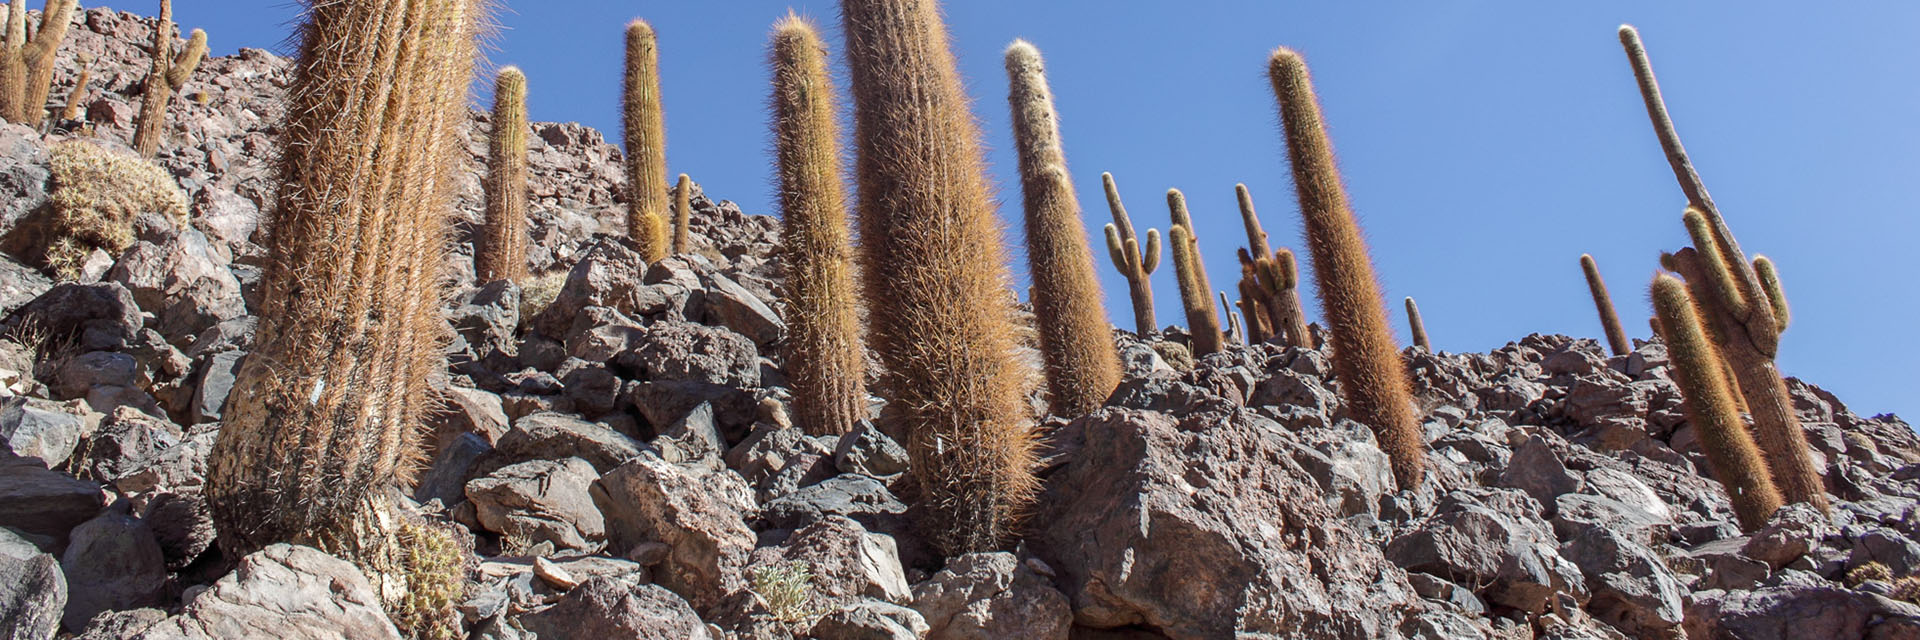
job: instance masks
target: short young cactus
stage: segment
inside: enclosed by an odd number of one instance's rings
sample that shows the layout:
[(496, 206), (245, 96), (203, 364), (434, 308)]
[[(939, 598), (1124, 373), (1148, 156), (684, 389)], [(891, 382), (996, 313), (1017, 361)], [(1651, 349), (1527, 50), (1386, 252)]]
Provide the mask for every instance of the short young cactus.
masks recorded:
[(1423, 320), (1414, 298), (1406, 296), (1404, 303), (1408, 319), (1413, 345), (1431, 353), (1432, 349), (1424, 325)]
[(1613, 355), (1625, 355), (1633, 349), (1625, 334), (1605, 284), (1594, 260), (1591, 255), (1583, 254), (1579, 259), (1595, 305), (1603, 326), (1603, 330)]
[(483, 227), (477, 239), (474, 263), (477, 283), (499, 280), (523, 281), (530, 273), (526, 255), (527, 234), (527, 143), (528, 131), (526, 101), (527, 87), (524, 72), (510, 65), (499, 72), (496, 81), (487, 173), (485, 180), (486, 213)]
[(687, 174), (680, 174), (677, 179), (673, 194), (674, 198), (674, 216), (672, 253), (677, 254), (686, 254), (690, 252), (690, 221), (692, 181)]
[[(152, 50), (152, 65), (146, 83), (141, 110), (137, 118), (133, 146), (143, 157), (153, 157), (157, 152), (166, 127), (166, 113), (174, 94), (182, 88), (207, 52), (207, 37), (203, 30), (194, 29), (185, 48), (175, 58), (172, 53), (174, 27), (171, 17), (171, 0), (162, 0)], [(43, 91), (40, 102), (46, 99)]]
[(1128, 282), (1137, 335), (1144, 337), (1157, 331), (1152, 292), (1149, 277), (1160, 265), (1161, 245), (1158, 230), (1148, 229), (1144, 246), (1140, 244), (1111, 174), (1102, 173), (1103, 188), (1114, 222), (1105, 226), (1104, 231), (1112, 263)]

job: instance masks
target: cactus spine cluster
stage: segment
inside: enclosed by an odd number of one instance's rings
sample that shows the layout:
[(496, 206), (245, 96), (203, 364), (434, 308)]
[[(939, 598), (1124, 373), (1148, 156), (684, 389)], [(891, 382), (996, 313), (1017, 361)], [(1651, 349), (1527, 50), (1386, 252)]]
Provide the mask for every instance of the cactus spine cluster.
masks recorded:
[(1385, 306), (1375, 279), (1372, 264), (1340, 178), (1305, 61), (1298, 53), (1282, 47), (1271, 54), (1269, 74), (1279, 105), (1294, 180), (1323, 309), (1331, 332), (1334, 369), (1353, 418), (1372, 427), (1390, 459), (1398, 486), (1404, 489), (1420, 486), (1425, 468), (1424, 442), (1413, 411), (1413, 401), (1406, 370), (1387, 323)]
[(679, 174), (674, 190), (674, 212), (675, 218), (672, 253), (677, 254), (687, 254), (690, 250), (690, 219), (692, 182), (688, 174)]
[(1219, 314), (1214, 305), (1211, 286), (1207, 276), (1183, 193), (1176, 189), (1169, 189), (1167, 196), (1171, 219), (1169, 235), (1177, 277), (1184, 309), (1192, 336), (1192, 354), (1196, 357), (1219, 352), (1223, 349)]
[(1414, 346), (1426, 351), (1433, 352), (1424, 326), (1423, 320), (1414, 298), (1406, 296), (1404, 304), (1408, 318), (1410, 333)]
[(1632, 346), (1620, 324), (1616, 311), (1596, 263), (1591, 255), (1583, 254), (1579, 259), (1612, 354), (1617, 356), (1627, 354), (1632, 350)]
[[(37, 127), (44, 119), (54, 71), (55, 54), (66, 36), (77, 2), (73, 0), (47, 0), (39, 29), (30, 35), (26, 25), (26, 0), (11, 0), (4, 41), (0, 41), (0, 116), (11, 122)], [(83, 80), (77, 84), (84, 86), (87, 81)]]
[(787, 275), (780, 296), (789, 330), (785, 341), (787, 370), (793, 386), (792, 414), (796, 424), (809, 435), (845, 434), (867, 413), (866, 370), (846, 201), (843, 190), (834, 93), (823, 42), (813, 24), (792, 15), (776, 24), (769, 55), (773, 73), (772, 107), (783, 223), (782, 251)]
[(459, 133), (466, 121), (466, 95), (484, 3), (474, 0), (368, 0), (314, 4), (308, 12), (281, 139), (277, 209), (272, 222), (256, 338), (227, 403), (225, 423), (208, 457), (207, 495), (223, 550), (233, 559), (272, 543), (291, 542), (320, 547), (381, 574), (396, 545), (388, 496), (395, 481), (405, 482), (422, 458), (418, 442), (429, 406), (429, 374), (440, 367), (446, 323), (440, 312), (443, 251), (453, 204)]
[(1786, 327), (1786, 305), (1770, 261), (1760, 267), (1750, 264), (1690, 162), (1667, 110), (1644, 47), (1635, 28), (1623, 24), (1618, 35), (1632, 67), (1650, 119), (1670, 165), (1689, 203), (1683, 218), (1693, 242), (1693, 273), (1681, 272), (1694, 284), (1705, 278), (1709, 295), (1695, 297), (1706, 323), (1717, 327), (1712, 336), (1736, 379), (1754, 422), (1753, 432), (1764, 453), (1774, 482), (1787, 502), (1811, 504), (1825, 512), (1829, 507), (1821, 474), (1812, 464), (1806, 439), (1781, 376), (1774, 363), (1781, 333)]
[(1024, 224), (1036, 326), (1045, 367), (1051, 413), (1075, 419), (1101, 406), (1121, 379), (1121, 370), (1080, 215), (1081, 210), (1066, 166), (1058, 119), (1039, 50), (1029, 43), (1016, 40), (1005, 52), (1005, 66), (1009, 81), (1009, 99), (1023, 195)]
[(479, 283), (505, 279), (520, 282), (528, 276), (526, 250), (528, 227), (526, 216), (527, 198), (527, 152), (528, 121), (526, 105), (526, 77), (518, 68), (509, 66), (499, 72), (496, 82), (488, 165), (485, 185), (486, 207), (484, 224), (475, 253), (475, 271)]
[[(174, 24), (171, 19), (171, 0), (162, 0), (152, 48), (152, 64), (145, 86), (141, 110), (137, 118), (133, 146), (144, 157), (153, 157), (157, 152), (166, 127), (166, 113), (174, 94), (182, 88), (207, 52), (207, 36), (201, 29), (193, 30), (185, 47), (176, 58), (172, 52)], [(41, 93), (41, 102), (45, 101), (45, 94)]]
[(650, 263), (665, 258), (669, 253), (668, 195), (665, 191), (666, 178), (665, 133), (660, 90), (657, 37), (650, 23), (636, 18), (627, 26), (623, 97), (623, 136), (627, 161), (628, 201), (627, 233), (642, 257)]
[(1657, 275), (1651, 287), (1657, 322), (1670, 353), (1672, 378), (1683, 394), (1683, 408), (1701, 443), (1714, 477), (1723, 484), (1743, 530), (1750, 532), (1762, 528), (1773, 512), (1781, 506), (1781, 497), (1741, 417), (1733, 395), (1721, 373), (1721, 358), (1701, 325), (1694, 300), (1688, 295), (1686, 285), (1672, 275)]
[(907, 432), (912, 469), (921, 488), (922, 527), (937, 550), (949, 555), (999, 549), (1013, 537), (1014, 517), (1037, 492), (1035, 430), (1023, 401), (1026, 383), (1017, 356), (1005, 256), (984, 169), (977, 124), (971, 112), (935, 0), (841, 0), (855, 110), (859, 215), (868, 298), (890, 301), (871, 308), (869, 337), (887, 370), (881, 383)]
[(1153, 303), (1153, 296), (1149, 278), (1160, 264), (1161, 251), (1160, 237), (1156, 229), (1148, 229), (1144, 246), (1140, 244), (1129, 216), (1119, 195), (1116, 183), (1110, 173), (1102, 173), (1103, 188), (1114, 222), (1106, 225), (1104, 231), (1112, 263), (1128, 282), (1137, 335), (1144, 337), (1153, 334), (1157, 329)]

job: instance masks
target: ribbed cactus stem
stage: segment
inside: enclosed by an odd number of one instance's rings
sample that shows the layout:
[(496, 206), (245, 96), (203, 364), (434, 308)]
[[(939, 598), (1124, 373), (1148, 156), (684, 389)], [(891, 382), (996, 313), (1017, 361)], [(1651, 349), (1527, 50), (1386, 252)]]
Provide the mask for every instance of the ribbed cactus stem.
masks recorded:
[(947, 555), (1001, 549), (1014, 538), (1014, 516), (1029, 504), (1038, 488), (1035, 427), (1024, 404), (1026, 379), (1017, 353), (1006, 253), (1000, 238), (976, 126), (935, 0), (844, 0), (840, 2), (855, 108), (859, 216), (869, 299), (887, 303), (871, 305), (869, 337), (887, 371), (881, 383), (908, 437), (908, 451), (920, 491), (921, 528), (934, 548)]
[(1005, 67), (1009, 82), (1009, 100), (1023, 196), (1024, 223), (1035, 323), (1046, 373), (1051, 413), (1073, 419), (1101, 407), (1119, 382), (1121, 370), (1081, 217), (1081, 210), (1067, 170), (1057, 113), (1039, 50), (1029, 43), (1017, 40), (1005, 51)]
[(39, 29), (29, 35), (26, 25), (26, 1), (12, 0), (5, 41), (0, 43), (0, 115), (9, 121), (38, 127), (46, 117), (57, 51), (64, 40), (77, 4), (75, 0), (47, 0)]
[(1272, 252), (1271, 246), (1259, 220), (1249, 190), (1245, 184), (1235, 184), (1237, 203), (1248, 238), (1248, 248), (1253, 256), (1260, 257), (1270, 256)]
[(1405, 490), (1420, 486), (1425, 470), (1425, 446), (1415, 414), (1406, 368), (1387, 324), (1385, 306), (1375, 279), (1372, 263), (1340, 178), (1305, 61), (1297, 53), (1281, 47), (1270, 58), (1270, 79), (1277, 97), (1307, 242), (1313, 260), (1320, 298), (1331, 331), (1334, 369), (1353, 419), (1372, 427), (1391, 460), (1397, 485)]
[(496, 78), (487, 174), (485, 183), (486, 213), (475, 255), (476, 281), (482, 283), (503, 280), (522, 281), (528, 276), (529, 268), (526, 256), (528, 229), (526, 210), (528, 200), (527, 191), (528, 118), (526, 105), (527, 85), (525, 74), (516, 67), (509, 66), (501, 70)]
[(1299, 279), (1295, 257), (1290, 249), (1282, 248), (1275, 251), (1272, 258), (1257, 260), (1255, 264), (1256, 273), (1262, 286), (1274, 300), (1269, 314), (1273, 317), (1273, 333), (1284, 337), (1284, 342), (1289, 346), (1304, 348), (1315, 348), (1298, 290)]
[(1757, 255), (1752, 259), (1752, 266), (1766, 296), (1771, 306), (1777, 331), (1784, 332), (1790, 322), (1791, 312), (1782, 287), (1777, 270), (1773, 262), (1765, 256)]
[(782, 252), (786, 277), (780, 297), (788, 329), (784, 344), (788, 375), (794, 392), (791, 406), (794, 423), (810, 436), (844, 434), (867, 415), (866, 364), (851, 243), (846, 196), (843, 189), (835, 95), (823, 42), (813, 23), (791, 15), (776, 24), (771, 42), (773, 136), (776, 143), (782, 219)]
[(1239, 303), (1249, 343), (1264, 343), (1273, 336), (1273, 331), (1268, 322), (1269, 315), (1268, 308), (1274, 302), (1259, 283), (1256, 271), (1257, 265), (1248, 254), (1242, 252), (1242, 275), (1237, 286), (1241, 299)]
[(82, 70), (67, 98), (61, 113), (61, 120), (70, 121), (77, 120), (82, 116), (83, 102), (89, 91), (89, 84), (91, 80), (90, 70)]
[(206, 492), (223, 549), (231, 559), (280, 541), (316, 546), (381, 571), (393, 561), (394, 525), (388, 495), (425, 461), (418, 441), (431, 410), (430, 372), (444, 370), (441, 271), (456, 187), (467, 118), (466, 96), (484, 4), (473, 0), (368, 0), (312, 4), (286, 102), (287, 121), (280, 135), (277, 209), (271, 220), (256, 337), (227, 401), (224, 425), (208, 456)]
[(627, 159), (628, 199), (627, 234), (642, 257), (650, 263), (660, 260), (669, 255), (668, 204), (664, 120), (661, 98), (657, 37), (650, 23), (636, 18), (627, 26), (623, 97), (623, 137)]
[(1414, 298), (1406, 296), (1404, 303), (1408, 319), (1413, 345), (1425, 351), (1432, 352), (1421, 314)]
[(1670, 275), (1657, 276), (1651, 288), (1655, 310), (1656, 326), (1662, 330), (1671, 363), (1669, 373), (1684, 397), (1683, 408), (1708, 460), (1713, 475), (1723, 485), (1743, 530), (1750, 532), (1761, 528), (1783, 501), (1750, 435), (1721, 373), (1721, 358), (1703, 330), (1685, 284)]
[(146, 83), (141, 110), (137, 118), (133, 146), (143, 157), (152, 157), (156, 154), (167, 127), (166, 120), (167, 111), (173, 97), (183, 87), (207, 51), (207, 36), (202, 30), (194, 29), (185, 48), (175, 57), (172, 51), (174, 25), (171, 19), (171, 0), (162, 0), (152, 48), (152, 64)]
[(1145, 337), (1157, 331), (1151, 287), (1149, 277), (1159, 266), (1161, 255), (1161, 242), (1157, 230), (1149, 229), (1144, 248), (1139, 243), (1111, 173), (1102, 173), (1103, 188), (1114, 222), (1105, 226), (1105, 234), (1112, 263), (1129, 283), (1129, 293), (1136, 324), (1136, 334)]
[(1174, 254), (1174, 261), (1184, 309), (1192, 336), (1192, 352), (1195, 357), (1218, 352), (1222, 349), (1220, 318), (1212, 298), (1212, 289), (1206, 273), (1183, 194), (1177, 189), (1168, 190), (1167, 199), (1172, 221), (1169, 240)]
[(1634, 27), (1622, 25), (1619, 36), (1636, 77), (1646, 110), (1674, 175), (1689, 203), (1683, 221), (1693, 242), (1695, 270), (1685, 274), (1693, 287), (1701, 277), (1708, 281), (1705, 293), (1713, 300), (1694, 300), (1706, 314), (1710, 332), (1738, 383), (1754, 422), (1753, 432), (1767, 460), (1773, 480), (1786, 501), (1809, 504), (1824, 511), (1830, 509), (1820, 471), (1813, 466), (1805, 435), (1775, 362), (1782, 323), (1775, 316), (1775, 306), (1762, 279), (1734, 237), (1687, 156), (1662, 97), (1643, 43)]
[(1594, 303), (1603, 326), (1603, 331), (1613, 355), (1625, 355), (1632, 350), (1632, 346), (1620, 324), (1618, 316), (1596, 262), (1591, 255), (1583, 254), (1579, 260)]
[(690, 218), (692, 182), (688, 174), (680, 174), (677, 178), (673, 194), (674, 198), (673, 254), (686, 254), (690, 252)]

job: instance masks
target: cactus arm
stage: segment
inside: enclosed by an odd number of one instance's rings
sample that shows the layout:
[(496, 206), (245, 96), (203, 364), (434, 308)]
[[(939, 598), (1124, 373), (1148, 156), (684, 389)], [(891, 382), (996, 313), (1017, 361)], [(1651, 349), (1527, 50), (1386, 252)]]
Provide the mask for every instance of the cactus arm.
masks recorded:
[(166, 72), (165, 80), (175, 91), (179, 91), (197, 68), (207, 51), (208, 46), (206, 33), (200, 29), (195, 29), (191, 34), (189, 42)]
[(5, 35), (4, 46), (10, 53), (21, 49), (27, 42), (26, 32), (27, 26), (26, 15), (27, 11), (26, 0), (11, 0)]
[(1120, 237), (1117, 227), (1110, 223), (1104, 226), (1104, 233), (1111, 260), (1115, 268), (1128, 277), (1132, 277), (1130, 273), (1129, 262), (1125, 252), (1125, 244)]
[(1789, 326), (1791, 314), (1775, 265), (1770, 259), (1764, 256), (1757, 256), (1752, 260), (1752, 265), (1767, 297), (1773, 313), (1776, 329), (1783, 332)]
[(1136, 238), (1135, 232), (1121, 198), (1117, 190), (1117, 185), (1111, 173), (1102, 173), (1103, 188), (1114, 222), (1118, 227), (1123, 239), (1132, 239)]
[(1297, 267), (1294, 254), (1291, 250), (1283, 248), (1276, 253), (1274, 261), (1279, 273), (1281, 286), (1287, 289), (1296, 289), (1298, 285)]
[(1272, 250), (1268, 242), (1268, 238), (1262, 227), (1253, 204), (1249, 189), (1243, 184), (1236, 184), (1235, 188), (1238, 205), (1249, 240), (1249, 248), (1254, 255), (1263, 256), (1271, 255)]
[(1729, 257), (1722, 253), (1722, 248), (1714, 237), (1708, 222), (1700, 210), (1690, 207), (1684, 215), (1683, 220), (1692, 239), (1703, 277), (1708, 278), (1715, 296), (1723, 308), (1736, 319), (1743, 321), (1750, 316), (1751, 305), (1735, 281), (1728, 264)]
[(1167, 193), (1167, 200), (1170, 212), (1171, 225), (1182, 226), (1188, 229), (1190, 238), (1195, 230), (1192, 225), (1191, 218), (1184, 199), (1184, 195), (1177, 189), (1170, 189)]
[(23, 56), (28, 66), (36, 66), (53, 54), (64, 39), (76, 4), (75, 0), (49, 0), (45, 6), (39, 31), (24, 45)]
[(1149, 229), (1146, 246), (1141, 258), (1140, 268), (1144, 274), (1151, 274), (1159, 267), (1161, 260), (1161, 245), (1160, 236), (1157, 229)]

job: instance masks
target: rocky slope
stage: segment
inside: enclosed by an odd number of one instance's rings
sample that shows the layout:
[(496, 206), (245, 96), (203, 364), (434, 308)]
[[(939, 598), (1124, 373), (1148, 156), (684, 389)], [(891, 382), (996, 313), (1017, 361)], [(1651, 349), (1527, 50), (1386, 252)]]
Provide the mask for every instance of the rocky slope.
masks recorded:
[[(1191, 361), (1176, 330), (1146, 341), (1115, 331), (1128, 373), (1106, 408), (1074, 422), (1048, 421), (1046, 485), (1017, 550), (940, 559), (913, 532), (906, 456), (875, 398), (875, 422), (842, 438), (804, 437), (785, 422), (775, 220), (699, 196), (693, 218), (696, 253), (648, 265), (606, 231), (621, 217), (619, 151), (593, 129), (539, 122), (532, 135), (533, 262), (548, 284), (460, 286), (446, 306), (451, 338), (428, 467), (408, 493), (418, 511), (472, 531), (474, 560), (459, 615), (472, 638), (1468, 638), (1920, 638), (1920, 606), (1895, 599), (1894, 581), (1920, 570), (1920, 441), (1899, 418), (1854, 416), (1836, 397), (1797, 379), (1789, 385), (1836, 504), (1830, 517), (1798, 507), (1782, 510), (1763, 531), (1741, 535), (1720, 486), (1711, 480), (1657, 342), (1610, 359), (1593, 340), (1534, 335), (1487, 354), (1408, 353), (1433, 454), (1426, 484), (1398, 492), (1368, 427), (1346, 420), (1325, 352), (1258, 345)], [(69, 136), (0, 126), (0, 263), (0, 637), (398, 637), (367, 580), (350, 564), (304, 547), (277, 546), (244, 558), (220, 558), (199, 486), (231, 378), (249, 345), (278, 104), (289, 65), (263, 50), (208, 60), (173, 107), (173, 132), (159, 159), (193, 202), (190, 225), (146, 217), (130, 250), (96, 256), (81, 281), (55, 283), (22, 257), (46, 213), (49, 144)], [(92, 138), (117, 146), (129, 138), (151, 21), (97, 7), (76, 16), (54, 93), (64, 95), (79, 52), (92, 59), (98, 92), (85, 109)], [(463, 252), (479, 213), (479, 161), (489, 123), (476, 111), (457, 242)], [(457, 251), (448, 261), (451, 281), (466, 284), (471, 262)]]

